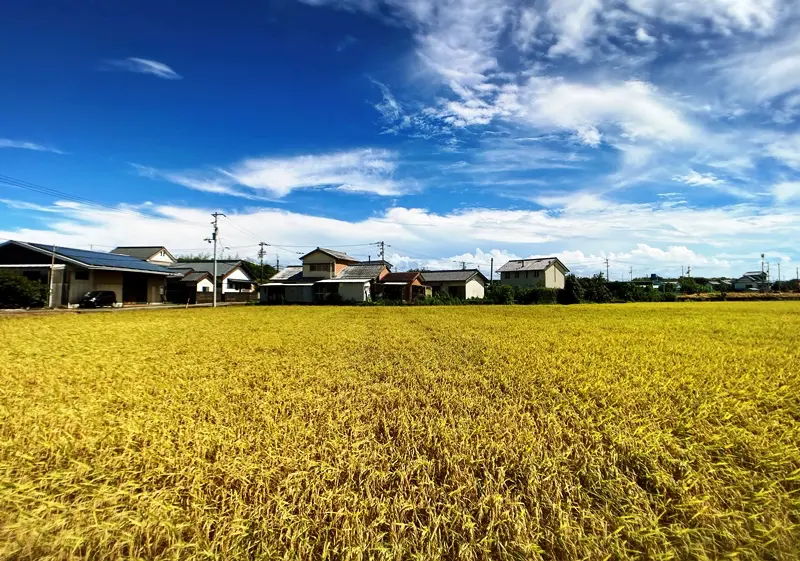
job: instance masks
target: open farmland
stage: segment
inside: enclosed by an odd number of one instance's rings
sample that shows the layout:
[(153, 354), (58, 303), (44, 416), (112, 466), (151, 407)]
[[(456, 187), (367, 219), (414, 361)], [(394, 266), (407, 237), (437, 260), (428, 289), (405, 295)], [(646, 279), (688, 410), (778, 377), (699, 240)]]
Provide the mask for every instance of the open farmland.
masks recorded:
[(686, 558), (796, 559), (800, 546), (800, 304), (775, 302), (553, 307), (354, 308), (237, 308), (0, 318), (0, 558), (185, 559), (523, 559)]

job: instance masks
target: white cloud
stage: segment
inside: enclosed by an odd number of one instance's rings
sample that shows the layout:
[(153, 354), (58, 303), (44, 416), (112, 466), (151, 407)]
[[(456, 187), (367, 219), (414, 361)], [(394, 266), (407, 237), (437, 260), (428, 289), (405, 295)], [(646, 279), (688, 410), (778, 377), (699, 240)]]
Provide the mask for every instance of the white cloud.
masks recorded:
[(772, 157), (784, 164), (796, 170), (800, 170), (800, 134), (795, 134), (773, 139), (767, 143), (766, 148), (768, 154)]
[(603, 0), (550, 0), (549, 7), (546, 13), (550, 27), (556, 32), (557, 41), (549, 50), (549, 54), (553, 56), (565, 54), (574, 56), (580, 60), (586, 60), (592, 56), (585, 44), (597, 33), (598, 27), (596, 19), (599, 11), (603, 8)]
[[(787, 206), (761, 208), (751, 205), (734, 205), (712, 209), (699, 209), (680, 204), (625, 204), (589, 198), (570, 205), (558, 200), (554, 208), (539, 210), (474, 209), (440, 214), (417, 208), (392, 207), (370, 218), (348, 221), (269, 208), (253, 209), (237, 213), (223, 208), (237, 227), (221, 222), (221, 242), (242, 255), (256, 255), (258, 241), (269, 240), (281, 254), (282, 263), (297, 256), (289, 246), (336, 246), (371, 243), (378, 237), (394, 247), (398, 253), (418, 259), (449, 260), (461, 255), (473, 262), (478, 255), (473, 248), (489, 246), (509, 255), (559, 255), (571, 269), (582, 261), (576, 254), (613, 256), (617, 260), (653, 267), (670, 259), (688, 264), (706, 264), (722, 273), (725, 261), (742, 270), (753, 265), (715, 256), (734, 252), (756, 258), (765, 248), (798, 259), (794, 241), (800, 234), (800, 209)], [(210, 209), (157, 205), (127, 206), (125, 214), (64, 201), (49, 208), (64, 215), (55, 220), (49, 212), (39, 228), (0, 228), (0, 237), (79, 247), (95, 244), (109, 246), (135, 243), (164, 245), (177, 250), (207, 250), (202, 240), (207, 236)], [(347, 249), (359, 257), (375, 256), (375, 246)], [(151, 216), (134, 216), (131, 211), (145, 212)]]
[(710, 173), (703, 174), (691, 169), (689, 174), (684, 176), (677, 176), (673, 177), (673, 180), (684, 183), (691, 186), (710, 186), (722, 184), (725, 182), (714, 175)]
[(652, 44), (657, 40), (648, 33), (643, 27), (639, 27), (636, 32), (636, 37), (639, 42), (647, 44)]
[(796, 200), (800, 200), (800, 182), (783, 182), (773, 186), (772, 193), (777, 201), (783, 203)]
[(31, 142), (0, 138), (0, 148), (13, 148), (30, 150), (34, 151), (49, 152), (59, 154), (64, 154), (64, 152), (55, 148)]
[(730, 83), (731, 95), (738, 98), (751, 99), (760, 103), (800, 89), (800, 40), (796, 36), (783, 42), (768, 44), (760, 49), (735, 55), (720, 63), (724, 75)]
[(130, 57), (125, 59), (112, 60), (108, 62), (112, 67), (131, 72), (153, 75), (163, 79), (176, 80), (182, 79), (182, 76), (176, 73), (172, 68), (165, 64), (157, 61), (134, 57)]
[(165, 171), (137, 164), (132, 164), (142, 176), (162, 179), (197, 190), (257, 199), (259, 194), (281, 198), (298, 189), (317, 188), (330, 188), (344, 192), (367, 193), (385, 196), (401, 195), (413, 188), (407, 183), (396, 180), (393, 176), (398, 164), (396, 153), (384, 150), (362, 149), (352, 151), (318, 155), (306, 155), (287, 158), (251, 158), (240, 161), (227, 168), (218, 168), (211, 170)]

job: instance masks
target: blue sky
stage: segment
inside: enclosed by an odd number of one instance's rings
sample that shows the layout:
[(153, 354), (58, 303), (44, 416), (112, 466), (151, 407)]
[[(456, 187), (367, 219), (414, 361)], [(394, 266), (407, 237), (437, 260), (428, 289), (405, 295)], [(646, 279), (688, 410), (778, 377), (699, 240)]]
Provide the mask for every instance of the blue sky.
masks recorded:
[(488, 270), (489, 260), (556, 254), (578, 273), (596, 272), (610, 259), (613, 279), (654, 272), (676, 274), (689, 264), (698, 275), (734, 275), (760, 267), (760, 253), (792, 277), (800, 259), (800, 34), (799, 3), (776, 0), (375, 0), (274, 0), (257, 2), (19, 3), (6, 7), (0, 25), (0, 68), (9, 86), (0, 89), (0, 174), (105, 205), (0, 184), (0, 237), (99, 249), (120, 245), (164, 244), (178, 252), (207, 250), (210, 212), (222, 210), (221, 236), (228, 255), (255, 256), (258, 241), (270, 243), (269, 258), (292, 263), (307, 246), (345, 247), (356, 256), (376, 255), (375, 241), (386, 240), (388, 257), (399, 269), (420, 265), (450, 267), (463, 260)]

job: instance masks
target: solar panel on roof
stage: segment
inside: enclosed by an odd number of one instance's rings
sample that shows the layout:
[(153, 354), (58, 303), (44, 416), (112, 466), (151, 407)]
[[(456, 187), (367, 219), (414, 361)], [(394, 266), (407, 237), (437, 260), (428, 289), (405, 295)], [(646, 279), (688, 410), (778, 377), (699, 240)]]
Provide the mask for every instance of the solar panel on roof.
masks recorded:
[[(92, 266), (122, 268), (137, 270), (163, 273), (171, 271), (165, 267), (153, 264), (131, 256), (115, 254), (55, 246), (55, 254), (79, 261), (87, 265)], [(44, 244), (31, 243), (30, 245), (42, 250), (49, 252), (53, 252), (53, 246), (49, 246)]]

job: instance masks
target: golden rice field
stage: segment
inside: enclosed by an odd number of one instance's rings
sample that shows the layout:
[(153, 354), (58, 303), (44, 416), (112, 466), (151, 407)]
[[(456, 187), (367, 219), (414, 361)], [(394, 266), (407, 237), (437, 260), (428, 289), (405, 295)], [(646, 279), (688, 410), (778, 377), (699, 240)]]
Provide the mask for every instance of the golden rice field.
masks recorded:
[(0, 317), (0, 559), (409, 559), (798, 559), (800, 550), (800, 304), (788, 302), (551, 307), (357, 308), (239, 308)]

